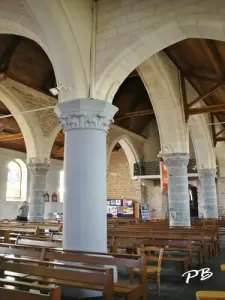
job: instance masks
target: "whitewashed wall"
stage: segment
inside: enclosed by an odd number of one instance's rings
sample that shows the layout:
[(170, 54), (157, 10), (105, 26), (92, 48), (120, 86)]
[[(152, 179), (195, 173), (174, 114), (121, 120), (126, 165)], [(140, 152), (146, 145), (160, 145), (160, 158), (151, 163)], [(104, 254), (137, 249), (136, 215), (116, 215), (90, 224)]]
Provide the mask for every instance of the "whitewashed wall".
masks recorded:
[[(19, 152), (6, 149), (0, 148), (0, 219), (7, 218), (15, 218), (17, 214), (20, 204), (21, 206), (21, 201), (6, 201), (6, 195), (7, 173), (7, 167), (9, 162), (14, 159), (18, 158), (26, 163), (26, 154)], [(47, 175), (46, 182), (46, 191), (48, 191), (50, 195), (55, 191), (58, 195), (59, 187), (59, 173), (63, 168), (63, 162), (52, 159), (50, 169)], [(46, 213), (45, 211), (46, 218), (49, 211), (53, 209), (53, 212), (62, 212), (62, 203), (46, 203)], [(27, 195), (27, 199), (29, 199), (29, 171), (28, 174)]]

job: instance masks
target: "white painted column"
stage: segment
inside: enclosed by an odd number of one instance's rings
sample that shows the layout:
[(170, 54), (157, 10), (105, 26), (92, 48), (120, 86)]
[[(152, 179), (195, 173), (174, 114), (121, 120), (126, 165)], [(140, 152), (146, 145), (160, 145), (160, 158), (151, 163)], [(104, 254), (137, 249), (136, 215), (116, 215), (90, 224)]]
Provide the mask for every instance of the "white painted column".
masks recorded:
[(76, 100), (60, 103), (59, 102), (56, 112), (59, 117), (65, 133), (64, 156), (64, 199), (63, 216), (64, 220), (63, 231), (63, 245), (64, 249), (71, 249), (103, 252), (107, 252), (107, 213), (106, 208), (107, 190), (106, 137), (109, 125), (118, 109), (111, 104), (105, 101), (84, 99), (78, 99)]
[(30, 222), (43, 222), (44, 218), (45, 204), (44, 199), (46, 180), (46, 176), (48, 169), (49, 171), (50, 160), (48, 159), (30, 158), (29, 163), (28, 161), (28, 166), (30, 173), (30, 201), (29, 214), (28, 218)]
[(191, 227), (190, 214), (189, 193), (188, 188), (188, 184), (187, 167), (189, 159), (189, 155), (186, 153), (173, 153), (169, 154), (162, 154), (168, 174), (168, 194), (169, 216), (170, 227), (180, 227), (178, 226), (186, 227)]
[(216, 184), (215, 180), (216, 176), (216, 169), (200, 169), (199, 171), (198, 169), (199, 177), (199, 178), (201, 182), (201, 192), (203, 197), (203, 201), (204, 205), (203, 206), (203, 214), (204, 218), (218, 218), (218, 212), (217, 197)]

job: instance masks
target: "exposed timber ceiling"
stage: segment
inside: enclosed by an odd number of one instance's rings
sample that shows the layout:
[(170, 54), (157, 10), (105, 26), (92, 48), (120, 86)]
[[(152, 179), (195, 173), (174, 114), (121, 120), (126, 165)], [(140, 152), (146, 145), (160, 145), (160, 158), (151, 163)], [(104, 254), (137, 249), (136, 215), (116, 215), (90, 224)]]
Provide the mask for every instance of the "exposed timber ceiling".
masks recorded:
[[(221, 121), (225, 121), (225, 42), (195, 39), (187, 39), (171, 46), (164, 50), (166, 53), (181, 71), (182, 76), (187, 78), (200, 94), (195, 103), (202, 99), (207, 103), (207, 107), (197, 108), (192, 108), (193, 104), (188, 106), (187, 115), (203, 113), (209, 113), (214, 115)], [(52, 65), (49, 59), (43, 50), (34, 42), (25, 38), (13, 35), (0, 35), (0, 80), (10, 78), (24, 85), (49, 96), (49, 88), (55, 86), (56, 82)], [(119, 108), (115, 118), (115, 124), (119, 126), (141, 135), (144, 129), (153, 118), (155, 118), (149, 97), (143, 83), (135, 69), (125, 80), (114, 97), (113, 104)], [(13, 116), (8, 118), (0, 119), (0, 147), (19, 151), (26, 152), (24, 140), (19, 127)], [(52, 158), (63, 159), (64, 134), (60, 132), (56, 139), (52, 149)], [(11, 113), (0, 100), (0, 115), (6, 115)], [(215, 134), (215, 141), (225, 141), (224, 130)], [(120, 146), (117, 144), (114, 150), (118, 150)]]

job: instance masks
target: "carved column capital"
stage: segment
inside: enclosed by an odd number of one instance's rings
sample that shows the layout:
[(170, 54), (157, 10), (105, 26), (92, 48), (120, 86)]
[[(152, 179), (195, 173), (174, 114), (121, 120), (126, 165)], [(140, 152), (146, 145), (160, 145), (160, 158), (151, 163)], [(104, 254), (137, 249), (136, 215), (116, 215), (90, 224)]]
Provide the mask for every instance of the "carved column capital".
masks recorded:
[(107, 132), (109, 128), (110, 123), (113, 122), (113, 118), (115, 114), (118, 109), (110, 103), (105, 101), (100, 100), (84, 99), (75, 99), (75, 100), (59, 103), (55, 110), (55, 111), (59, 118), (61, 123), (64, 130), (65, 131), (79, 129), (93, 129), (105, 131)]
[(172, 153), (168, 154), (162, 154), (162, 156), (164, 160), (166, 167), (186, 167), (188, 165), (189, 159), (189, 154), (187, 153)]
[(215, 169), (199, 169), (198, 172), (200, 181), (201, 180), (212, 179), (216, 178), (217, 170)]
[(48, 158), (42, 158), (32, 157), (34, 158), (30, 158), (27, 165), (29, 169), (32, 174), (45, 174), (49, 170), (50, 164), (50, 159)]

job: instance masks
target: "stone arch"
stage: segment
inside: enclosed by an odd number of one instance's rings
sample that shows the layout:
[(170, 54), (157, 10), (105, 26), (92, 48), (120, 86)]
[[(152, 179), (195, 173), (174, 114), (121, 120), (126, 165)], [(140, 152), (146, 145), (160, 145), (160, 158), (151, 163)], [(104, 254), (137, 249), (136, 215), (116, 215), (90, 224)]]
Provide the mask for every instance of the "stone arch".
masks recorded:
[[(187, 9), (187, 11), (193, 11), (193, 13), (186, 12), (186, 10), (177, 9), (177, 11), (171, 8), (171, 14), (165, 15), (164, 19), (162, 14), (162, 19), (155, 24), (151, 24), (150, 17), (146, 21), (147, 25), (141, 30), (141, 21), (137, 25), (139, 29), (136, 34), (132, 32), (132, 28), (127, 32), (128, 42), (123, 44), (119, 47), (115, 39), (114, 43), (119, 50), (111, 49), (111, 54), (105, 64), (100, 67), (97, 74), (101, 74), (96, 79), (96, 98), (112, 102), (114, 96), (119, 87), (127, 76), (136, 68), (153, 55), (173, 44), (188, 38), (200, 38), (213, 39), (225, 41), (225, 34), (224, 30), (225, 24), (224, 16), (218, 15), (217, 10), (215, 13), (210, 6), (204, 7), (204, 1), (201, 2), (198, 12), (196, 5), (191, 3)], [(219, 4), (214, 2), (212, 6), (219, 11)], [(201, 12), (201, 7), (204, 11), (204, 13)], [(153, 4), (149, 3), (149, 7)]]
[(199, 116), (191, 116), (189, 120), (190, 132), (194, 148), (196, 159), (197, 167), (198, 171), (200, 169), (216, 169), (216, 155), (215, 150), (213, 146), (211, 134), (208, 126), (207, 123), (209, 123), (208, 118), (202, 115), (197, 115)]
[[(91, 35), (88, 31), (89, 27), (85, 29), (85, 26), (76, 26), (73, 24), (79, 21), (83, 24), (83, 19), (88, 20), (88, 16), (85, 15), (85, 9), (78, 7), (78, 2), (72, 1), (68, 2), (62, 1), (31, 1), (25, 0), (26, 5), (33, 17), (36, 21), (43, 35), (43, 37), (49, 50), (56, 76), (57, 84), (71, 88), (66, 90), (62, 89), (59, 94), (59, 101), (68, 101), (77, 98), (87, 98), (89, 90), (90, 50), (90, 45), (87, 44), (91, 41)], [(86, 35), (87, 42), (83, 48), (80, 41), (82, 35)], [(78, 32), (80, 30), (85, 30), (82, 33)], [(88, 55), (84, 58), (84, 53)]]
[(5, 86), (1, 84), (0, 89), (0, 96), (1, 100), (3, 103), (10, 111), (16, 120), (19, 126), (24, 137), (27, 153), (27, 157), (35, 157), (39, 156), (40, 152), (40, 142), (38, 143), (41, 133), (39, 129), (40, 129), (40, 127), (37, 120), (32, 114), (22, 114), (19, 112), (24, 111), (24, 108), (19, 99)]
[[(138, 67), (138, 71), (145, 85), (147, 91), (150, 97), (151, 101), (156, 117), (159, 130), (161, 149), (162, 153), (173, 153), (180, 152), (189, 153), (189, 129), (190, 131), (196, 156), (198, 168), (215, 168), (216, 166), (215, 152), (212, 143), (212, 139), (208, 124), (208, 119), (202, 115), (192, 116), (189, 118), (188, 125), (184, 122), (184, 118), (183, 109), (181, 103), (181, 98), (179, 84), (179, 74), (176, 67), (163, 52), (154, 55)], [(186, 81), (187, 91), (187, 98), (196, 97), (196, 92)]]
[(138, 153), (135, 148), (131, 140), (128, 136), (124, 135), (120, 135), (122, 136), (119, 136), (115, 139), (112, 142), (109, 146), (108, 148), (107, 155), (107, 165), (108, 165), (110, 161), (110, 157), (114, 147), (118, 143), (120, 144), (126, 155), (129, 165), (131, 178), (133, 178), (133, 167), (135, 163), (140, 162), (140, 158)]
[(157, 121), (159, 131), (161, 147), (162, 152), (175, 153), (188, 153), (189, 149), (188, 144), (188, 131), (187, 126), (184, 121), (184, 117), (180, 103), (179, 76), (178, 71), (174, 64), (168, 59), (164, 53), (157, 53), (138, 67), (139, 74), (143, 82), (150, 97)]

